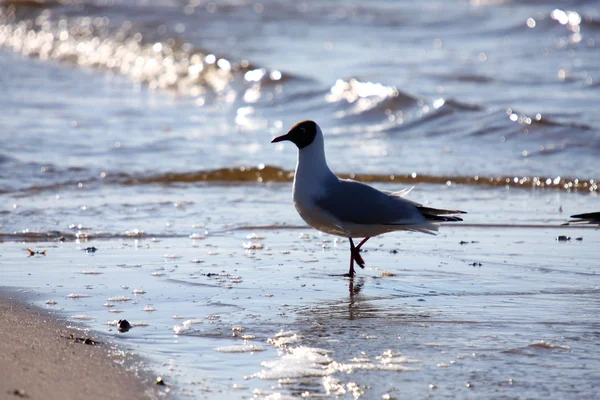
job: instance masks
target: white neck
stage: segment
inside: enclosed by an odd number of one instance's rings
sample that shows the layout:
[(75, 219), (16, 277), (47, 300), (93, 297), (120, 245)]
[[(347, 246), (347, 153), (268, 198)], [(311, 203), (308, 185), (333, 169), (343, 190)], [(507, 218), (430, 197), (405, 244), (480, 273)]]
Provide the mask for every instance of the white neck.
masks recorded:
[(332, 179), (337, 179), (335, 175), (331, 172), (327, 164), (324, 147), (324, 141), (322, 132), (317, 125), (317, 133), (311, 144), (299, 150), (294, 182), (295, 189), (300, 184), (307, 184), (312, 181), (312, 185)]

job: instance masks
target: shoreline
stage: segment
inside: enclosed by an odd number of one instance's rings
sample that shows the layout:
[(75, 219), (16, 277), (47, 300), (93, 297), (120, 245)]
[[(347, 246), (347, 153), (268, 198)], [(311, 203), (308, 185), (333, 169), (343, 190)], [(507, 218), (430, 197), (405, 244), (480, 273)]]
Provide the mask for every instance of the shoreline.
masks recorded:
[(74, 340), (69, 336), (88, 338), (88, 334), (69, 327), (75, 325), (52, 312), (31, 304), (27, 296), (14, 292), (9, 288), (1, 288), (0, 297), (0, 365), (4, 366), (0, 382), (0, 398), (54, 399), (156, 399), (168, 397), (167, 391), (161, 389), (154, 384), (152, 376), (145, 371), (135, 368), (130, 368), (131, 358), (117, 358), (109, 352), (115, 348), (108, 338), (92, 331), (90, 339), (94, 340), (96, 344), (85, 344), (81, 341)]

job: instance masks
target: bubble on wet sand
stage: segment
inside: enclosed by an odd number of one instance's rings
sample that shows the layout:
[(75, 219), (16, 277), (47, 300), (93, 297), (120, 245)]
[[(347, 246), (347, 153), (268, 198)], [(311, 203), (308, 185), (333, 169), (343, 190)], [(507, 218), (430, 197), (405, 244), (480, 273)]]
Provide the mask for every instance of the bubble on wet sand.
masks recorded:
[[(294, 400), (298, 399), (298, 396), (294, 396), (288, 395), (278, 392), (270, 392), (266, 390), (262, 389), (253, 389), (252, 393), (254, 397), (252, 398), (258, 398), (266, 400)], [(306, 396), (301, 396), (304, 397)]]
[(114, 296), (116, 297), (111, 297), (107, 299), (107, 301), (112, 302), (126, 302), (131, 300), (131, 298), (127, 296)]
[(84, 270), (79, 272), (79, 273), (85, 275), (99, 275), (103, 274), (103, 272), (91, 270)]
[(90, 295), (82, 294), (70, 293), (72, 294), (67, 295), (67, 298), (74, 299), (85, 298), (90, 297)]
[(214, 349), (219, 352), (226, 353), (250, 353), (266, 351), (264, 347), (256, 345), (232, 345), (230, 346), (225, 346)]
[(146, 291), (142, 289), (134, 289), (132, 293), (135, 295), (141, 295), (146, 293)]
[(173, 332), (174, 330), (175, 334), (179, 334), (187, 331), (192, 330), (192, 325), (196, 324), (200, 324), (204, 321), (200, 319), (188, 319), (181, 324), (175, 325), (173, 328)]
[(141, 237), (145, 235), (145, 232), (142, 230), (136, 229), (134, 229), (130, 231), (125, 231), (125, 236), (128, 237)]
[(264, 239), (264, 236), (254, 233), (251, 234), (246, 236), (246, 239), (251, 240), (260, 240)]
[(165, 253), (164, 258), (168, 260), (179, 259), (183, 257), (181, 255), (171, 254), (166, 254)]
[(244, 249), (249, 250), (260, 250), (264, 248), (264, 246), (262, 243), (256, 242), (248, 242), (243, 244)]
[(57, 303), (56, 301), (52, 300), (48, 300), (44, 303), (47, 305), (56, 305)]
[(143, 311), (148, 312), (153, 312), (157, 310), (153, 307), (154, 306), (148, 305), (143, 308)]
[(350, 394), (354, 399), (358, 399), (363, 395), (365, 391), (365, 387), (361, 386), (354, 382), (345, 383), (336, 378), (332, 376), (328, 376), (323, 379), (323, 386), (325, 389), (327, 395), (332, 395), (336, 397), (342, 397), (345, 395)]
[(96, 319), (93, 317), (88, 315), (78, 314), (79, 315), (75, 315), (71, 316), (71, 319), (85, 321), (90, 321)]

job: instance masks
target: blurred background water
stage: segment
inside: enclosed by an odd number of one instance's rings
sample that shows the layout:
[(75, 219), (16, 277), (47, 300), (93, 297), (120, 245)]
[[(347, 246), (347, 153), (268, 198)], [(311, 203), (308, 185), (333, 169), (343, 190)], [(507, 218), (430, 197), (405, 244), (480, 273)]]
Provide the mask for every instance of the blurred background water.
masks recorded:
[[(58, 210), (35, 226), (27, 226), (13, 196), (42, 196), (55, 201), (106, 185), (127, 185), (128, 194), (106, 200), (112, 203), (154, 189), (147, 186), (178, 182), (198, 183), (210, 178), (213, 170), (224, 168), (216, 181), (256, 180), (264, 165), (275, 167), (263, 171), (262, 181), (282, 178), (295, 165), (295, 151), (268, 142), (300, 119), (315, 119), (324, 129), (331, 167), (339, 173), (376, 174), (375, 180), (389, 181), (389, 175), (429, 176), (441, 182), (462, 177), (500, 177), (499, 183), (520, 181), (525, 187), (548, 185), (595, 193), (600, 142), (598, 103), (600, 66), (598, 9), (596, 1), (557, 2), (497, 1), (358, 2), (232, 1), (11, 1), (0, 2), (0, 107), (3, 113), (0, 122), (0, 193), (4, 198), (2, 231), (51, 230), (52, 221), (63, 220)], [(114, 230), (123, 228), (111, 210), (96, 208), (97, 218), (114, 220)], [(27, 210), (33, 215), (43, 212), (43, 208)], [(186, 193), (184, 184), (176, 192)]]

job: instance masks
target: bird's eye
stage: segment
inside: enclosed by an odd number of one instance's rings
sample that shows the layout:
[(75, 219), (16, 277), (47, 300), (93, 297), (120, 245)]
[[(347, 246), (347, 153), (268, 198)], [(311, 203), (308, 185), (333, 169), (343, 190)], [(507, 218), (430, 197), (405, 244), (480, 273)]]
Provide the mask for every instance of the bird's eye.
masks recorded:
[(306, 131), (303, 127), (302, 129), (301, 127), (300, 132), (304, 134)]

